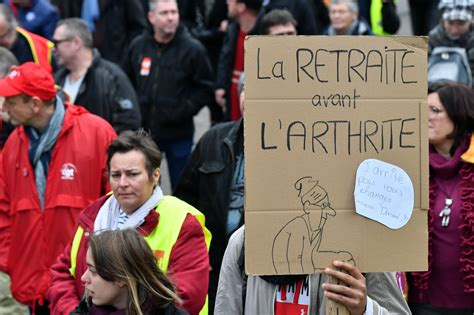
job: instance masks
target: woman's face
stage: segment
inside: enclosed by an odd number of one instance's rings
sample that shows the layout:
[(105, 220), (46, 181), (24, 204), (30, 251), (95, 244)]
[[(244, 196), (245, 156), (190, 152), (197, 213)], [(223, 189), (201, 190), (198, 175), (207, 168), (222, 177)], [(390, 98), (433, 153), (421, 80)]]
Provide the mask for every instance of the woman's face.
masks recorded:
[(95, 305), (111, 305), (118, 309), (124, 309), (127, 304), (127, 295), (125, 283), (118, 281), (105, 281), (97, 272), (90, 248), (88, 250), (86, 256), (87, 268), (86, 272), (82, 275), (81, 280), (84, 284), (85, 288), (92, 299), (92, 303)]
[(146, 168), (145, 156), (141, 151), (134, 150), (124, 153), (115, 153), (110, 160), (110, 168), (109, 181), (114, 195), (118, 202), (126, 213), (131, 214), (144, 203), (151, 195), (160, 175), (159, 168), (153, 172), (152, 178), (149, 177)]
[(438, 93), (432, 93), (427, 96), (427, 101), (429, 117), (428, 123), (429, 133), (429, 140), (430, 144), (437, 146), (441, 146), (453, 141), (448, 136), (453, 132), (454, 128), (454, 124), (448, 115), (445, 109), (440, 100)]

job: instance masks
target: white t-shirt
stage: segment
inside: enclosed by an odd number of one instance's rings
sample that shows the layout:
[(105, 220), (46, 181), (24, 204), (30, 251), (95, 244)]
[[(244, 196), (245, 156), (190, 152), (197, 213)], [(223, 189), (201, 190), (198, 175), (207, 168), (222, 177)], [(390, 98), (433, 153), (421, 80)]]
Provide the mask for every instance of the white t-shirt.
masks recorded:
[(65, 79), (64, 85), (63, 88), (70, 98), (70, 103), (74, 103), (78, 94), (79, 90), (84, 78), (84, 76), (82, 76), (77, 80), (73, 82), (70, 79), (70, 75), (67, 75)]

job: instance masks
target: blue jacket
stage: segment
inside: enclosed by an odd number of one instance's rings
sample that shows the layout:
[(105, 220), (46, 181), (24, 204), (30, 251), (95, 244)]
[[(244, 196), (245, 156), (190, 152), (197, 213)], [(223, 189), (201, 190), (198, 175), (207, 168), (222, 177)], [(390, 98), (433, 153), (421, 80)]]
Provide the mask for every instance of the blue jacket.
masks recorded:
[[(56, 25), (60, 18), (59, 14), (53, 6), (47, 0), (31, 0), (31, 7), (22, 7), (16, 6), (17, 10), (17, 20), (20, 26), (31, 32), (51, 40), (53, 36)], [(15, 7), (11, 0), (7, 0), (6, 2), (11, 8)]]

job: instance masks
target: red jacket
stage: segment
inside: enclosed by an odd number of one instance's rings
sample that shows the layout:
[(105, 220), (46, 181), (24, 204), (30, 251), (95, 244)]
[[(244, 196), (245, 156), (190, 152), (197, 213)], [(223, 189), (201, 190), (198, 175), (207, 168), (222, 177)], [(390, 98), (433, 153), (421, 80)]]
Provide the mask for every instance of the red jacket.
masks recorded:
[[(204, 304), (208, 286), (209, 262), (208, 253), (202, 228), (200, 224), (194, 216), (188, 214), (182, 226), (177, 240), (171, 252), (167, 273), (178, 288), (178, 294), (183, 300), (181, 307), (193, 315), (197, 315)], [(51, 304), (51, 315), (68, 315), (79, 303), (84, 291), (84, 286), (80, 279), (87, 269), (86, 256), (90, 234), (93, 230), (96, 217), (107, 197), (102, 197), (85, 209), (79, 218), (78, 223), (84, 230), (84, 235), (77, 254), (76, 277), (72, 277), (69, 271), (71, 264), (70, 254), (71, 250), (71, 243), (67, 246), (62, 255), (58, 257), (58, 261), (51, 267), (52, 283), (48, 292), (47, 297)], [(158, 225), (159, 216), (156, 211), (151, 211), (139, 229), (140, 233), (147, 237)]]
[(88, 112), (84, 108), (72, 105), (66, 105), (66, 111), (62, 129), (52, 152), (47, 178), (44, 210), (41, 210), (34, 178), (34, 170), (29, 160), (29, 139), (22, 126), (15, 129), (6, 143), (3, 152), (3, 167), (0, 173), (0, 270), (9, 273), (12, 283), (11, 288), (14, 298), (20, 302), (32, 306), (38, 301), (40, 305), (50, 284), (49, 269), (74, 233), (75, 222), (81, 210), (104, 193), (108, 187), (105, 171), (106, 159), (106, 149), (111, 141), (116, 137), (115, 131), (105, 120)]

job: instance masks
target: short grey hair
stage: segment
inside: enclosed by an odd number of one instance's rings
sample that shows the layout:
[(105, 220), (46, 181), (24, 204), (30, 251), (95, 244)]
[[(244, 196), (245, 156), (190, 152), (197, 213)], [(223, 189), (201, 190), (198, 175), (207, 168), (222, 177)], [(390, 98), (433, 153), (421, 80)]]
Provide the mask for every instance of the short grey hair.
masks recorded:
[(13, 13), (9, 7), (4, 4), (0, 4), (0, 19), (3, 19), (4, 21), (7, 25), (9, 29), (16, 28), (18, 25), (17, 21)]
[(93, 48), (93, 41), (92, 34), (83, 20), (79, 18), (68, 18), (59, 21), (56, 27), (56, 29), (61, 26), (64, 26), (67, 36), (72, 38), (76, 36), (80, 38), (86, 48), (91, 49)]
[(156, 10), (157, 4), (161, 1), (161, 2), (166, 1), (171, 1), (175, 2), (178, 7), (178, 3), (177, 0), (153, 0), (149, 0), (149, 11), (151, 12)]
[(331, 0), (329, 6), (334, 5), (345, 4), (347, 5), (349, 10), (353, 13), (358, 13), (359, 11), (359, 7), (357, 2), (353, 0)]
[(4, 47), (0, 47), (0, 77), (2, 78), (6, 76), (9, 73), (12, 66), (17, 66), (19, 63), (17, 59), (10, 50)]

